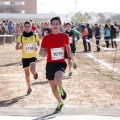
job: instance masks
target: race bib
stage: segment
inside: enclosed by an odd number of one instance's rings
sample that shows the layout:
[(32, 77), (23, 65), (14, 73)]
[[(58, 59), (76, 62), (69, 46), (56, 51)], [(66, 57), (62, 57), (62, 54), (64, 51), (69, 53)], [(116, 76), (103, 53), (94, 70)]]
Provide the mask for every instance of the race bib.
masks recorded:
[(72, 37), (69, 37), (69, 43), (73, 43), (73, 42), (72, 39), (73, 41)]
[(27, 53), (31, 53), (35, 51), (35, 45), (33, 44), (25, 44), (24, 46), (26, 54)]
[(57, 60), (64, 59), (64, 48), (62, 47), (60, 48), (52, 48), (51, 50), (51, 54), (52, 60)]

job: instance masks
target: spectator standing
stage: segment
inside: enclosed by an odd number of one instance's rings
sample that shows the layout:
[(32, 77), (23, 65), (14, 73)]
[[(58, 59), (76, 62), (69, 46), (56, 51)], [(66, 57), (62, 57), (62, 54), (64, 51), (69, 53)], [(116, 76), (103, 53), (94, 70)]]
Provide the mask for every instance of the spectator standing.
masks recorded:
[(112, 46), (113, 49), (115, 44), (115, 46), (116, 50), (117, 48), (117, 44), (115, 40), (117, 36), (117, 31), (114, 25), (111, 25), (110, 28), (110, 35)]
[(101, 28), (97, 26), (99, 25), (97, 24), (95, 24), (94, 27), (95, 37), (96, 41), (97, 51), (98, 53), (100, 50), (100, 46), (99, 48), (100, 44), (101, 34)]
[(81, 25), (82, 31), (82, 37), (84, 50), (83, 52), (87, 52), (87, 44), (86, 40), (88, 36), (88, 31), (86, 27), (84, 26), (86, 25)]
[[(90, 41), (91, 40), (93, 36), (93, 32), (92, 29), (89, 24), (86, 25), (88, 32), (88, 40)], [(88, 51), (91, 51), (91, 45), (88, 41)]]
[(108, 25), (109, 24), (105, 24), (104, 31), (104, 39), (106, 43), (106, 47), (109, 48), (109, 44), (110, 36), (110, 29)]

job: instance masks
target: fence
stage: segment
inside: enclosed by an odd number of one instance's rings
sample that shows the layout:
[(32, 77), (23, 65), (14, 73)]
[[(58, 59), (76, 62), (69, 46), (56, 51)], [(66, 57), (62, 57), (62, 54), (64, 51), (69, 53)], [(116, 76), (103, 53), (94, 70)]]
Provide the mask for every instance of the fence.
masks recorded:
[[(92, 48), (94, 48), (98, 46), (101, 50), (100, 52), (93, 52), (90, 54), (88, 54), (89, 57), (93, 59), (102, 64), (108, 68), (114, 71), (115, 71), (119, 72), (120, 70), (120, 56), (119, 52), (120, 54), (120, 49), (118, 48), (119, 49), (113, 48), (106, 48), (104, 44), (102, 43), (105, 41), (101, 41), (101, 44), (102, 46), (96, 45), (95, 43), (88, 40), (85, 40), (91, 44)], [(116, 41), (119, 46), (120, 43), (120, 39), (115, 39), (112, 41)], [(103, 45), (105, 47), (102, 47)]]

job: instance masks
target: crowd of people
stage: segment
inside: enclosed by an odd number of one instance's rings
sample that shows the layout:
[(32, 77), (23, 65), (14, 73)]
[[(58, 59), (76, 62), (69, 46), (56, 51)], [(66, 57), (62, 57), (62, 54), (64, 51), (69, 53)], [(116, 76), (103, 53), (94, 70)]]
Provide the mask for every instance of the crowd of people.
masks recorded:
[(58, 105), (57, 106), (56, 111), (60, 111), (62, 107), (64, 104), (62, 100), (66, 99), (67, 95), (65, 91), (62, 83), (62, 79), (65, 72), (67, 65), (69, 69), (69, 73), (68, 76), (72, 76), (72, 67), (76, 70), (77, 66), (75, 59), (76, 46), (81, 37), (83, 41), (83, 44), (84, 48), (83, 52), (90, 52), (91, 50), (91, 46), (90, 42), (92, 41), (93, 37), (95, 38), (97, 47), (97, 52), (101, 51), (100, 50), (100, 40), (103, 34), (107, 49), (108, 47), (109, 49), (110, 40), (111, 38), (112, 48), (117, 48), (117, 44), (115, 40), (119, 34), (119, 28), (116, 22), (112, 25), (105, 24), (104, 28), (100, 25), (96, 24), (93, 26), (87, 23), (88, 24), (74, 24), (73, 22), (62, 25), (61, 21), (59, 17), (55, 17), (50, 20), (50, 22), (46, 22), (41, 24), (37, 23), (35, 23), (31, 20), (15, 24), (13, 21), (4, 21), (1, 23), (0, 30), (0, 34), (4, 35), (5, 34), (13, 34), (18, 33), (19, 35), (16, 41), (16, 47), (15, 45), (16, 50), (22, 50), (22, 62), (25, 75), (25, 77), (28, 89), (27, 90), (27, 95), (29, 95), (32, 91), (31, 85), (30, 82), (30, 72), (36, 80), (39, 76), (37, 70), (36, 64), (37, 58), (37, 52), (35, 52), (39, 50), (39, 54), (43, 57), (47, 57), (46, 68), (46, 77), (48, 80), (52, 90), (53, 94), (57, 100), (58, 101)]
[[(97, 24), (91, 25), (87, 23), (85, 24), (79, 23), (75, 23), (71, 22), (71, 29), (74, 30), (78, 31), (81, 35), (82, 41), (83, 39), (84, 52), (88, 52), (91, 51), (91, 47), (90, 43), (85, 40), (87, 39), (91, 41), (93, 40), (91, 39), (95, 39), (96, 43), (97, 50), (96, 51), (100, 52), (100, 41), (103, 35), (105, 41), (106, 47), (109, 48), (109, 45), (112, 44), (112, 48), (116, 48), (117, 50), (117, 44), (115, 40), (119, 35), (120, 27), (120, 25), (115, 22), (113, 23), (115, 24), (104, 24), (106, 25)], [(17, 39), (18, 35), (24, 32), (24, 21), (15, 23), (14, 21), (10, 20), (11, 21), (5, 20), (3, 20), (0, 24), (0, 35), (15, 35)], [(34, 22), (31, 20), (30, 20), (32, 23), (32, 30), (34, 33), (38, 33), (40, 38), (45, 35), (51, 33), (51, 29), (50, 22), (40, 23)], [(65, 24), (61, 25), (60, 31), (63, 32), (67, 31), (66, 30), (66, 24), (64, 23)], [(3, 37), (3, 44), (5, 44), (6, 38), (7, 37)], [(12, 41), (16, 41), (16, 38), (15, 40)]]

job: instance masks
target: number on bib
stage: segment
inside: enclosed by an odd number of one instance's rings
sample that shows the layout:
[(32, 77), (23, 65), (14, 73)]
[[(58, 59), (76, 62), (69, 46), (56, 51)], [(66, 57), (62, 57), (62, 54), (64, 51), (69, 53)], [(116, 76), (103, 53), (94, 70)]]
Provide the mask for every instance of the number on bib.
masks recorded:
[(24, 46), (26, 54), (27, 53), (31, 53), (35, 51), (35, 45), (33, 44), (25, 44)]
[(52, 60), (57, 60), (64, 59), (64, 48), (62, 47), (60, 48), (52, 48), (51, 50), (51, 54)]
[(69, 37), (69, 43), (73, 43), (72, 37)]

